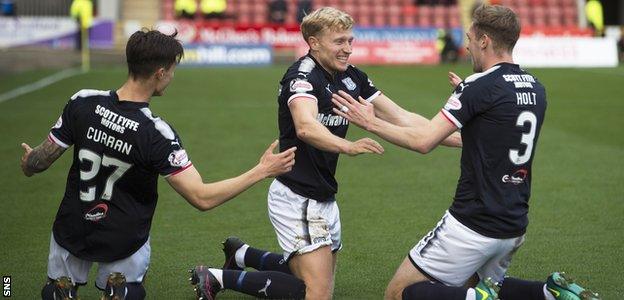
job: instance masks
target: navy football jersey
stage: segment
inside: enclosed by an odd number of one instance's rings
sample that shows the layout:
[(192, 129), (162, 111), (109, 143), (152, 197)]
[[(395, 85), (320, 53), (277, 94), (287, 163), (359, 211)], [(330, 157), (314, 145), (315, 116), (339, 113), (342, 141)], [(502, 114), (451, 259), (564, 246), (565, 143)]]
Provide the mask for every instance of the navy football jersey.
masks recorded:
[(449, 210), (451, 214), (463, 224), (482, 235), (494, 238), (510, 238), (519, 236), (525, 233), (528, 222), (528, 212), (532, 172), (531, 167), (539, 134), (544, 118), (547, 104), (545, 89), (537, 79), (514, 64), (500, 63), (482, 73), (473, 74), (459, 84), (442, 110), (443, 114), (461, 130), (463, 146), (461, 160), (461, 173), (453, 202)]
[(338, 189), (338, 185), (334, 176), (339, 154), (322, 151), (298, 139), (289, 106), (290, 101), (298, 97), (305, 97), (304, 101), (315, 101), (318, 106), (318, 112), (317, 119), (333, 134), (342, 138), (346, 136), (349, 123), (347, 119), (333, 113), (332, 93), (337, 93), (340, 89), (346, 92), (356, 99), (360, 96), (371, 101), (380, 94), (366, 74), (350, 64), (345, 72), (339, 72), (333, 77), (309, 54), (301, 58), (290, 67), (280, 82), (280, 90), (278, 98), (278, 119), (280, 134), (280, 150), (283, 151), (293, 146), (297, 147), (295, 165), (291, 171), (277, 177), (277, 179), (298, 194), (319, 201), (332, 201)]
[(157, 200), (157, 175), (170, 176), (188, 168), (191, 163), (176, 132), (163, 120), (153, 115), (145, 102), (119, 101), (116, 91), (81, 90), (67, 103), (60, 117), (47, 138), (64, 148), (74, 145), (73, 162), (68, 174), (65, 193), (54, 222), (53, 233), (57, 243), (74, 255), (85, 260), (104, 262), (114, 261), (130, 256), (147, 241)]

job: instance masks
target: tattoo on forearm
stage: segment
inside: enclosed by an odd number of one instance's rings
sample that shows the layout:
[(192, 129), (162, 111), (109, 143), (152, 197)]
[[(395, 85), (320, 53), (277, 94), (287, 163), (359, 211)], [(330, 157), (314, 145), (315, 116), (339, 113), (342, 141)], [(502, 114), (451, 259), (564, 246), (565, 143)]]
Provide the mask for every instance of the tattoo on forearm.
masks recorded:
[(57, 159), (62, 155), (65, 149), (59, 146), (48, 140), (46, 140), (40, 144), (40, 145), (33, 149), (29, 156), (27, 160), (26, 166), (31, 172), (37, 173), (41, 172), (45, 170)]

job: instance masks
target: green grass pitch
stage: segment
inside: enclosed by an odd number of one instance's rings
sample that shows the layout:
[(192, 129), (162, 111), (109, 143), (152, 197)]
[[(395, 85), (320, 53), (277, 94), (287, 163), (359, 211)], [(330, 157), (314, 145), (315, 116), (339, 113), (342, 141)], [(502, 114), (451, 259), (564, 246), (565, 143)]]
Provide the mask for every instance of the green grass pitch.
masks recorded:
[[(530, 70), (547, 87), (549, 105), (535, 156), (529, 227), (526, 241), (514, 259), (508, 275), (542, 281), (550, 272), (560, 270), (567, 272), (608, 299), (624, 299), (624, 133), (624, 67), (610, 69), (540, 69)], [(344, 247), (339, 256), (335, 292), (335, 299), (381, 299), (387, 283), (411, 247), (434, 226), (451, 202), (459, 172), (460, 150), (441, 147), (425, 156), (382, 142), (387, 152), (382, 156), (341, 157), (337, 173)], [(126, 74), (123, 68), (109, 68), (67, 79), (45, 88), (0, 104), (0, 250), (0, 275), (11, 275), (13, 299), (37, 299), (46, 277), (46, 266), (51, 226), (64, 190), (66, 174), (71, 161), (71, 153), (67, 153), (47, 171), (32, 178), (25, 178), (20, 171), (21, 141), (35, 146), (43, 140), (58, 117), (69, 96), (81, 88), (112, 89), (122, 85)], [(151, 110), (174, 126), (179, 133), (196, 167), (207, 182), (237, 175), (255, 165), (265, 147), (277, 137), (276, 98), (278, 84), (286, 65), (262, 68), (179, 69), (165, 96), (152, 99)], [(152, 258), (145, 285), (150, 299), (193, 299), (186, 270), (197, 264), (220, 266), (223, 261), (220, 242), (229, 235), (237, 235), (254, 246), (280, 251), (267, 215), (266, 193), (270, 180), (265, 180), (230, 202), (206, 213), (196, 211), (171, 189), (164, 180), (160, 180), (160, 197), (151, 232)], [(448, 66), (433, 67), (363, 67), (379, 88), (407, 109), (432, 117), (443, 105), (451, 91), (446, 79), (446, 71), (453, 69), (464, 78), (471, 73), (468, 65)], [(53, 71), (38, 71), (0, 78), (0, 93), (48, 75)], [(81, 299), (97, 299), (92, 271), (89, 284), (80, 289)], [(371, 136), (352, 125), (348, 138)], [(219, 296), (224, 299), (246, 298), (233, 291)]]

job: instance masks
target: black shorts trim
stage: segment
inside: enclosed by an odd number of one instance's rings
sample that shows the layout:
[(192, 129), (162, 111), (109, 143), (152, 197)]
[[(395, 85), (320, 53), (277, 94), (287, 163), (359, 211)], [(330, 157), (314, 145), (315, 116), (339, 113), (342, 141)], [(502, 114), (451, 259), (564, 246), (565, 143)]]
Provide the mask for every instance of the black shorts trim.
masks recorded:
[(430, 274), (425, 271), (419, 266), (417, 264), (412, 258), (410, 254), (408, 253), (407, 257), (415, 268), (428, 279), (431, 281), (438, 282), (443, 284), (443, 282), (430, 275)]

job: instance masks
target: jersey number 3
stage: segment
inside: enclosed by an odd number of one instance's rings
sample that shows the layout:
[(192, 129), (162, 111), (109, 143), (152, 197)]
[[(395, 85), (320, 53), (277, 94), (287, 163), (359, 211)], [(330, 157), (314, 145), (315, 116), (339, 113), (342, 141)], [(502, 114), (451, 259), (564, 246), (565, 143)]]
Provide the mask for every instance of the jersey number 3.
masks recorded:
[[(116, 169), (108, 176), (101, 198), (103, 200), (109, 200), (112, 198), (113, 188), (115, 184), (123, 175), (127, 171), (132, 167), (132, 164), (127, 163), (117, 159), (104, 155), (101, 156), (96, 153), (86, 149), (81, 149), (77, 155), (82, 166), (87, 160), (92, 164), (87, 171), (80, 170), (80, 181), (87, 181), (91, 180), (97, 176), (100, 170), (101, 166), (108, 167), (113, 167)], [(89, 202), (95, 200), (96, 186), (88, 186), (86, 192), (80, 190), (80, 198), (82, 201)]]
[(537, 123), (537, 119), (534, 113), (529, 111), (525, 111), (520, 114), (516, 122), (516, 126), (520, 127), (524, 127), (525, 123), (529, 123), (530, 129), (528, 133), (523, 133), (521, 139), (521, 144), (525, 144), (526, 148), (523, 154), (521, 156), (519, 149), (510, 149), (509, 153), (509, 157), (512, 163), (516, 165), (520, 165), (524, 164), (530, 160), (533, 148), (536, 131)]

